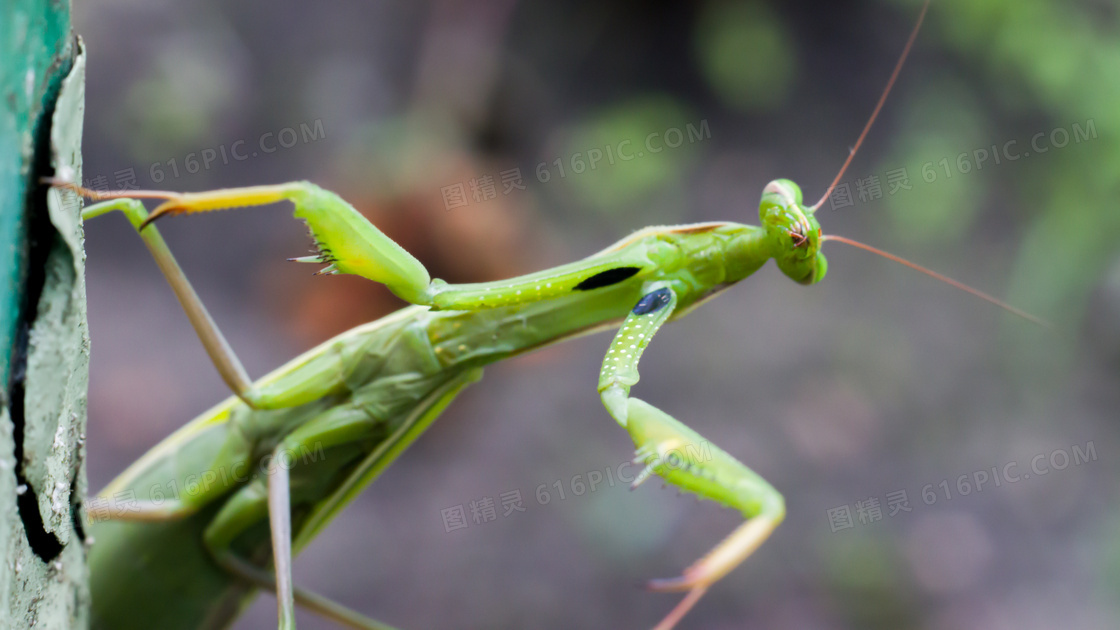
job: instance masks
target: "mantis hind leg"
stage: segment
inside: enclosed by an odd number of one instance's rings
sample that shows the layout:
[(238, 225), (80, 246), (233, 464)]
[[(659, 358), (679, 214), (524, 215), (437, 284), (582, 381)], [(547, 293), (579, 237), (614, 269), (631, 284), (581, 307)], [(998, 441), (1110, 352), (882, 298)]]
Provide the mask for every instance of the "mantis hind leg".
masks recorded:
[[(277, 594), (279, 630), (295, 630), (294, 606), (297, 601), (326, 616), (350, 627), (362, 630), (383, 630), (387, 626), (316, 595), (294, 588), (291, 576), (292, 546), (290, 462), (285, 460), (283, 455), (298, 452), (300, 446), (310, 449), (325, 449), (370, 438), (375, 433), (378, 422), (360, 409), (348, 406), (334, 408), (293, 432), (276, 447), (268, 464), (266, 477), (256, 477), (226, 502), (204, 534), (204, 542), (218, 564), (234, 575)], [(234, 545), (239, 536), (264, 520), (268, 521), (275, 574), (261, 569), (235, 551)]]
[[(258, 587), (275, 593), (278, 599), (279, 630), (295, 630), (294, 605), (296, 604), (350, 628), (358, 630), (394, 630), (392, 627), (370, 618), (319, 595), (293, 586), (290, 577), (290, 538), (286, 554), (283, 544), (275, 566), (288, 578), (277, 579), (276, 574), (261, 568), (233, 551), (231, 545), (237, 535), (266, 518), (270, 519), (270, 509), (276, 505), (270, 502), (270, 489), (280, 493), (288, 488), (286, 471), (280, 466), (276, 472), (270, 467), (268, 482), (257, 478), (237, 493), (224, 507), (206, 533), (206, 544), (217, 563), (229, 573)], [(284, 479), (277, 481), (277, 472), (284, 474)], [(274, 548), (280, 538), (273, 538)]]
[[(386, 427), (386, 423), (371, 417), (361, 406), (338, 407), (326, 412), (284, 438), (276, 448), (268, 468), (267, 480), (258, 477), (237, 492), (218, 513), (204, 534), (205, 544), (218, 564), (237, 577), (276, 593), (281, 630), (295, 629), (294, 608), (296, 604), (352, 628), (360, 630), (392, 630), (390, 626), (369, 618), (321, 596), (293, 586), (291, 572), (292, 549), (301, 547), (306, 535), (320, 529), (366, 484), (370, 482), (434, 421), (459, 392), (481, 377), (481, 369), (473, 369), (449, 379), (430, 393), (349, 473), (348, 479), (326, 497), (316, 499), (310, 515), (300, 523), (301, 532), (293, 532), (290, 506), (291, 484), (290, 465), (281, 456), (286, 453), (313, 452), (370, 440)], [(239, 536), (265, 519), (269, 521), (275, 574), (261, 568), (234, 551), (234, 544)]]
[(251, 389), (250, 380), (243, 366), (214, 322), (204, 305), (175, 259), (162, 236), (154, 226), (141, 230), (148, 218), (147, 210), (137, 198), (118, 198), (87, 206), (82, 212), (83, 221), (98, 217), (113, 211), (121, 211), (137, 231), (173, 290), (205, 349), (223, 380), (235, 393), (242, 395)]
[(785, 516), (784, 499), (770, 484), (738, 461), (668, 414), (641, 400), (629, 396), (630, 387), (638, 382), (637, 364), (649, 341), (676, 308), (677, 298), (672, 286), (662, 283), (650, 283), (616, 335), (604, 360), (598, 387), (604, 405), (619, 424), (629, 432), (637, 448), (636, 462), (646, 464), (632, 485), (636, 486), (655, 474), (680, 488), (739, 510), (747, 521), (677, 578), (650, 581), (650, 589), (665, 591), (688, 591), (688, 595), (657, 625), (657, 630), (669, 630), (682, 618), (710, 586), (736, 567), (764, 542)]

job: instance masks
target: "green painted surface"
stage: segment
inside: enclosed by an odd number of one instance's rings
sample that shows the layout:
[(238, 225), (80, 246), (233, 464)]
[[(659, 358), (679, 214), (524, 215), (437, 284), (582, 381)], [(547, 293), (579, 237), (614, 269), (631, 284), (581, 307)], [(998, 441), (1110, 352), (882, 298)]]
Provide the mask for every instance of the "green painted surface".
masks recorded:
[(88, 374), (88, 337), (85, 321), (84, 259), (78, 203), (47, 195), (38, 178), (57, 173), (76, 180), (81, 178), (81, 140), (84, 103), (84, 61), (70, 29), (70, 10), (67, 2), (20, 0), (0, 4), (0, 321), (0, 376), (5, 386), (0, 404), (0, 561), (6, 569), (0, 572), (0, 628), (83, 628), (88, 626), (88, 575), (82, 531), (74, 527), (86, 492), (83, 445)]
[(0, 347), (5, 350), (4, 360), (0, 362), (0, 380), (6, 382), (8, 377), (8, 355), (14, 336), (27, 252), (23, 246), (26, 231), (25, 212), (36, 136), (41, 136), (49, 123), (48, 116), (62, 80), (70, 68), (74, 42), (70, 33), (70, 9), (68, 3), (45, 0), (7, 0), (0, 4), (0, 141), (0, 303)]

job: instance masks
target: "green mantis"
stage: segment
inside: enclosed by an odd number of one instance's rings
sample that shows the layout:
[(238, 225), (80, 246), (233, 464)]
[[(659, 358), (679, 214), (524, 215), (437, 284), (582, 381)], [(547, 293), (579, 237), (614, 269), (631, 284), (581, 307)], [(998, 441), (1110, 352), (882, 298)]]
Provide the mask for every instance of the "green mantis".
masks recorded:
[[(215, 482), (196, 492), (139, 501), (126, 517), (137, 530), (150, 522), (179, 523), (204, 511), (209, 518), (201, 537), (204, 548), (227, 573), (257, 586), (273, 589), (273, 578), (256, 566), (249, 542), (260, 542), (259, 524), (268, 518), (282, 628), (292, 628), (295, 600), (358, 628), (384, 627), (292, 588), (289, 559), (360, 489), (416, 438), (462, 388), (479, 378), (482, 365), (572, 336), (621, 324), (604, 361), (598, 388), (606, 409), (636, 442), (638, 459), (647, 466), (638, 481), (656, 473), (674, 485), (738, 509), (749, 519), (719, 547), (678, 579), (653, 582), (654, 589), (689, 591), (683, 605), (661, 627), (669, 628), (709, 585), (731, 570), (760, 545), (784, 516), (783, 499), (766, 481), (713, 445), (708, 458), (683, 461), (672, 456), (705, 444), (702, 437), (665, 413), (630, 395), (641, 353), (661, 326), (775, 258), (786, 274), (806, 285), (820, 280), (826, 270), (817, 223), (794, 183), (781, 179), (766, 187), (761, 212), (763, 227), (716, 223), (646, 229), (585, 260), (511, 280), (473, 285), (452, 285), (430, 280), (420, 263), (392, 243), (339, 197), (307, 183), (174, 196), (146, 217), (139, 200), (120, 199), (92, 206), (84, 212), (86, 219), (119, 209), (136, 225), (174, 287), (224, 379), (238, 395), (181, 429), (128, 470), (102, 493), (110, 497), (126, 489), (143, 498), (172, 478), (185, 488), (187, 475), (231, 478), (236, 484)], [(394, 293), (422, 303), (331, 340), (256, 383), (250, 383), (178, 269), (154, 227), (144, 224), (166, 213), (194, 212), (280, 199), (293, 201), (323, 250), (317, 258), (334, 273), (352, 272), (386, 283)], [(93, 529), (97, 542), (90, 556), (96, 600), (101, 563), (119, 563), (104, 543), (119, 522)], [(283, 454), (323, 449), (321, 462), (289, 464)], [(162, 618), (158, 627), (197, 627), (210, 621), (202, 618), (181, 626)], [(109, 601), (98, 602), (94, 615), (114, 614)]]
[[(653, 589), (687, 593), (657, 628), (672, 628), (711, 586), (755, 551), (785, 517), (784, 498), (760, 476), (668, 414), (631, 395), (643, 351), (661, 327), (754, 273), (772, 258), (785, 275), (805, 286), (821, 281), (828, 270), (815, 205), (805, 205), (799, 186), (781, 178), (763, 188), (758, 226), (726, 222), (646, 228), (585, 259), (533, 274), (496, 282), (456, 285), (431, 279), (424, 266), (336, 195), (307, 182), (193, 193), (150, 192), (119, 196), (82, 192), (103, 202), (86, 208), (85, 220), (120, 210), (138, 231), (178, 297), (219, 373), (235, 394), (168, 437), (106, 488), (101, 497), (131, 496), (136, 499), (118, 519), (93, 524), (91, 562), (95, 628), (194, 628), (223, 626), (238, 614), (257, 587), (277, 592), (279, 628), (293, 628), (296, 603), (357, 629), (387, 626), (292, 585), (291, 558), (437, 418), (458, 393), (479, 379), (485, 365), (580, 335), (616, 328), (596, 385), (606, 411), (633, 438), (643, 470), (634, 485), (655, 475), (682, 489), (738, 510), (746, 521), (678, 578), (652, 581)], [(152, 222), (165, 216), (275, 203), (289, 201), (308, 226), (320, 252), (298, 261), (326, 265), (322, 272), (353, 274), (381, 283), (412, 306), (331, 339), (257, 381), (251, 380), (207, 313)], [(150, 215), (140, 201), (144, 197), (164, 200)], [(702, 444), (709, 448), (704, 459), (681, 457)], [(905, 51), (875, 111), (876, 115), (905, 57)], [(177, 566), (175, 573), (150, 572), (152, 566)], [(856, 144), (857, 150), (874, 118), (874, 113)]]

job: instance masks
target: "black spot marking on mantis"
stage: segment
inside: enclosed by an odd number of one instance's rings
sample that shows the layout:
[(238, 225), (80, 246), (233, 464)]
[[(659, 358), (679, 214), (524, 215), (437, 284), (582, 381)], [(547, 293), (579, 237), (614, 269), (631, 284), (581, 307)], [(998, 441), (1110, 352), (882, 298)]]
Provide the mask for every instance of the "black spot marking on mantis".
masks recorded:
[(671, 301), (671, 291), (667, 288), (662, 288), (649, 293), (642, 297), (634, 307), (632, 312), (637, 315), (643, 315), (653, 313), (662, 309)]
[(639, 267), (619, 267), (611, 269), (605, 270), (587, 278), (575, 286), (572, 290), (579, 291), (584, 291), (609, 286), (623, 281), (637, 274), (642, 269)]

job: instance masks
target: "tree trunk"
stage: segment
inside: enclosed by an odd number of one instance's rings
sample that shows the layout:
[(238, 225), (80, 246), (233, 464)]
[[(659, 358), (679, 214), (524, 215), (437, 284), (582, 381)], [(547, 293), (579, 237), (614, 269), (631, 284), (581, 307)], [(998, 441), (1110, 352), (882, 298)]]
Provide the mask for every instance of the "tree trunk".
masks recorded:
[(88, 576), (81, 510), (86, 490), (84, 446), (88, 353), (81, 226), (77, 198), (52, 192), (38, 180), (50, 175), (80, 182), (80, 142), (84, 101), (84, 65), (80, 44), (71, 33), (69, 0), (6, 0), (0, 4), (0, 384), (0, 514), (0, 628), (84, 628), (88, 626)]

